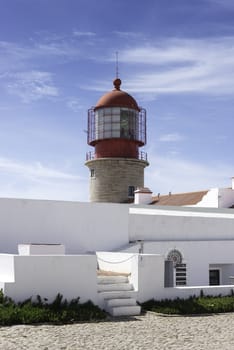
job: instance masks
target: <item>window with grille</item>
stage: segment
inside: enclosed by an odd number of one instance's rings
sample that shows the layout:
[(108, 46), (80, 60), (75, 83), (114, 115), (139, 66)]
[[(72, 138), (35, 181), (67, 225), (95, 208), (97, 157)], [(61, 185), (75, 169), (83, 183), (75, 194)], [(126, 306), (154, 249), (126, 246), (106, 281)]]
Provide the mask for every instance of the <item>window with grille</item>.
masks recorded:
[(182, 264), (176, 264), (175, 269), (175, 278), (176, 286), (182, 286), (186, 285), (187, 279), (186, 264)]

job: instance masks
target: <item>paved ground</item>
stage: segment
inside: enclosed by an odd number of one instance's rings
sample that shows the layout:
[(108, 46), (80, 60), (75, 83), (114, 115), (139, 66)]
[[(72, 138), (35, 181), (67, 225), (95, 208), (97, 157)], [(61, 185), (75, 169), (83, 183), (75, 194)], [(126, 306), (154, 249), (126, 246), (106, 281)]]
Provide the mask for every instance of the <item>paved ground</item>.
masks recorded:
[(107, 322), (91, 323), (82, 323), (73, 325), (53, 326), (49, 325), (31, 326), (22, 326), (0, 327), (0, 350), (19, 350), (23, 349), (32, 350), (77, 350), (81, 349), (116, 350), (154, 349), (201, 350), (234, 350), (234, 313), (209, 316), (192, 316), (188, 317), (174, 316), (161, 316), (149, 312), (145, 316), (141, 316), (130, 319), (111, 320)]

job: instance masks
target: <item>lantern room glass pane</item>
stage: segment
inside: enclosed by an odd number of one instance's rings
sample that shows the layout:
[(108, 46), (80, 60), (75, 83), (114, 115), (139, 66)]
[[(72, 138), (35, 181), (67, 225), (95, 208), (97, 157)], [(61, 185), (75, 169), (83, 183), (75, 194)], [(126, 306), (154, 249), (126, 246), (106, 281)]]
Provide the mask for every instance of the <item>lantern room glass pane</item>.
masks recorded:
[(120, 113), (120, 108), (119, 107), (115, 107), (113, 108), (112, 109), (112, 115), (119, 115)]
[(138, 112), (133, 110), (127, 109), (121, 109), (120, 119), (120, 123), (121, 137), (132, 139), (137, 139), (138, 133), (138, 129), (139, 129), (137, 121), (138, 121)]
[(139, 136), (139, 112), (128, 108), (113, 107), (109, 108), (98, 109), (95, 113), (95, 139), (97, 140), (105, 138), (119, 137), (124, 138), (138, 140)]
[(119, 138), (120, 136), (120, 134), (119, 130), (112, 130), (112, 137), (115, 138)]
[(113, 114), (112, 113), (112, 108), (107, 108), (103, 109), (103, 111), (105, 116)]
[(119, 113), (117, 114), (112, 115), (112, 122), (115, 123), (119, 123), (120, 121), (120, 114)]

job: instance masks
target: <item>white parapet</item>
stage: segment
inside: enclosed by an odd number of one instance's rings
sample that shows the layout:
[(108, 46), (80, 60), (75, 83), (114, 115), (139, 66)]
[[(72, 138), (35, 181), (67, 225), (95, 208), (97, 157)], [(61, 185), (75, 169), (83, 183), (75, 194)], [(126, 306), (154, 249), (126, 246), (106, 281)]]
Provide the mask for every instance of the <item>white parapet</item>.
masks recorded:
[(18, 247), (18, 251), (19, 255), (64, 255), (65, 253), (65, 246), (61, 244), (39, 244), (34, 243), (30, 244), (19, 244)]
[(59, 292), (65, 299), (70, 300), (79, 297), (81, 303), (91, 300), (96, 305), (98, 301), (97, 284), (97, 271), (96, 273), (97, 260), (95, 255), (22, 255), (0, 254), (0, 284), (5, 295), (11, 298), (16, 302), (23, 301), (29, 298), (36, 301), (37, 295), (47, 299), (50, 304), (53, 300)]

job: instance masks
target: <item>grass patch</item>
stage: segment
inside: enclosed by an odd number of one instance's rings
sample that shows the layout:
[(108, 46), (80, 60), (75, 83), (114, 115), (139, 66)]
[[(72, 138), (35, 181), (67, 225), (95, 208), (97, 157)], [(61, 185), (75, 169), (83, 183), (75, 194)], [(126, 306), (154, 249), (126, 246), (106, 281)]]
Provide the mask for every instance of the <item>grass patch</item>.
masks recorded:
[(157, 301), (152, 299), (142, 304), (142, 309), (149, 311), (166, 314), (179, 314), (183, 315), (190, 314), (203, 314), (231, 312), (234, 312), (234, 296), (219, 296), (215, 297), (209, 296), (191, 297), (187, 299), (182, 299), (178, 298), (174, 300), (164, 299), (166, 300)]
[(40, 296), (37, 296), (37, 300), (33, 301), (30, 299), (20, 303), (16, 303), (11, 299), (3, 295), (3, 291), (0, 291), (0, 325), (4, 326), (18, 324), (30, 324), (45, 323), (62, 324), (73, 323), (83, 321), (95, 321), (105, 319), (107, 314), (90, 301), (82, 304), (79, 302), (79, 298), (74, 299), (69, 302), (60, 294), (57, 295), (53, 302), (49, 304), (46, 299), (42, 300)]

